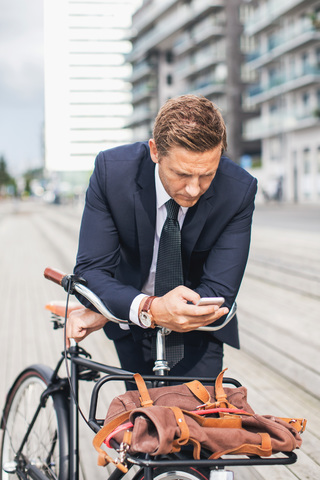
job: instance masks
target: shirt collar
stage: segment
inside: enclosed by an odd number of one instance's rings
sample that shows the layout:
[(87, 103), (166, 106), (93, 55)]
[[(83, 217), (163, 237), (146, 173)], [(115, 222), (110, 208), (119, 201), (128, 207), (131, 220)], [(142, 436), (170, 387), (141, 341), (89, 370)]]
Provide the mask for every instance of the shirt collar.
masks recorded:
[[(171, 198), (166, 191), (161, 181), (159, 174), (159, 168), (158, 164), (156, 164), (155, 169), (155, 185), (156, 191), (157, 205), (157, 209), (161, 208), (167, 201), (171, 199)], [(181, 207), (180, 205), (181, 211), (182, 209), (183, 214), (186, 214), (188, 207)]]

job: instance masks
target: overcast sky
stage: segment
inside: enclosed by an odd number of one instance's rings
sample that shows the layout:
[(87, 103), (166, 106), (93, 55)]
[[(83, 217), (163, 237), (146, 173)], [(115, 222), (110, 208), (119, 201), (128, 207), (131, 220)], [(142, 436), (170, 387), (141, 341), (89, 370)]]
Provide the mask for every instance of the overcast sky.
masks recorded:
[(4, 156), (11, 174), (16, 174), (41, 165), (42, 159), (42, 134), (44, 114), (43, 109), (43, 0), (0, 0), (0, 151), (0, 155)]

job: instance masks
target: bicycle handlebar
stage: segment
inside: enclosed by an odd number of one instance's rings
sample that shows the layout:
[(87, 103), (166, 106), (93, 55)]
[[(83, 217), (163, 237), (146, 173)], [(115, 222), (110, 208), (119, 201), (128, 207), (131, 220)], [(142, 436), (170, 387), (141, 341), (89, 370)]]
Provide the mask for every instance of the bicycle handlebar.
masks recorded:
[(58, 270), (47, 267), (44, 272), (44, 277), (49, 280), (53, 282), (62, 286), (62, 282), (65, 277), (67, 277), (68, 276), (64, 273)]
[[(110, 321), (120, 324), (132, 324), (127, 320), (120, 319), (114, 316), (99, 298), (88, 288), (81, 282), (79, 277), (77, 282), (72, 275), (68, 275), (58, 270), (48, 267), (44, 270), (44, 277), (49, 280), (61, 286), (66, 290), (70, 281), (72, 281), (72, 285), (71, 294), (75, 291), (84, 297), (106, 318)], [(222, 324), (218, 326), (207, 326), (199, 327), (198, 330), (210, 332), (219, 330), (229, 323), (236, 313), (237, 309), (236, 302), (234, 302), (227, 316)]]
[(72, 282), (71, 294), (75, 291), (80, 294), (88, 300), (92, 305), (96, 307), (99, 312), (106, 318), (110, 321), (121, 324), (129, 324), (128, 320), (123, 320), (116, 317), (112, 314), (98, 297), (89, 289), (79, 281), (78, 282), (74, 280), (72, 275), (68, 275), (58, 270), (48, 267), (44, 270), (44, 277), (49, 280), (61, 286), (66, 290), (68, 290), (68, 285), (71, 280)]

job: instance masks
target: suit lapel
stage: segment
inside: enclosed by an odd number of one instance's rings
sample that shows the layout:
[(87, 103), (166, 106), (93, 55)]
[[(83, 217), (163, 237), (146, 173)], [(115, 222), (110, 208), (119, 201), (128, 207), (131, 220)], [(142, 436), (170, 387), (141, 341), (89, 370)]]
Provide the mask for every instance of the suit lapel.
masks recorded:
[(210, 187), (193, 207), (189, 208), (185, 219), (181, 233), (182, 243), (182, 253), (185, 275), (188, 267), (191, 255), (197, 241), (207, 219), (212, 210), (212, 206), (214, 199), (214, 189), (212, 183)]
[(152, 161), (149, 155), (143, 160), (140, 171), (137, 178), (138, 189), (134, 195), (136, 224), (137, 228), (139, 249), (140, 254), (141, 274), (142, 281), (147, 278), (149, 272), (152, 259), (156, 220), (156, 198), (154, 174), (154, 169), (155, 165)]

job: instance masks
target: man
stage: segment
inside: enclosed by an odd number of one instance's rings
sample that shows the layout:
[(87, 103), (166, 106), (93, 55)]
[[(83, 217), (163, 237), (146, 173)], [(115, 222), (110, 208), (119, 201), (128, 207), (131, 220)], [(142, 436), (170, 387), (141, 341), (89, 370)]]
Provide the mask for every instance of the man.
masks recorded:
[[(195, 331), (200, 326), (205, 326), (224, 318), (236, 297), (244, 272), (249, 251), (252, 217), (257, 184), (252, 176), (223, 155), (226, 145), (226, 128), (219, 110), (206, 98), (187, 95), (166, 101), (156, 117), (152, 139), (147, 143), (139, 142), (101, 152), (97, 157), (94, 171), (88, 188), (81, 229), (75, 273), (85, 278), (89, 286), (118, 318), (131, 320), (137, 325), (125, 330), (106, 320), (103, 316), (88, 309), (72, 314), (67, 329), (67, 337), (79, 341), (90, 333), (103, 327), (109, 338), (113, 339), (123, 368), (145, 374), (152, 374), (153, 359), (151, 352), (151, 328), (145, 328), (141, 311), (146, 310), (153, 323), (183, 334), (184, 358), (171, 368), (171, 375), (200, 376), (216, 376), (222, 368), (223, 342), (239, 348), (239, 343), (236, 317), (225, 327), (214, 333)], [(153, 298), (161, 231), (166, 219), (166, 202), (172, 198), (178, 205), (178, 219), (181, 230), (181, 249), (183, 278), (179, 286)], [(214, 305), (196, 306), (200, 297), (223, 296), (226, 303), (220, 308)], [(88, 308), (88, 302), (81, 300)]]

